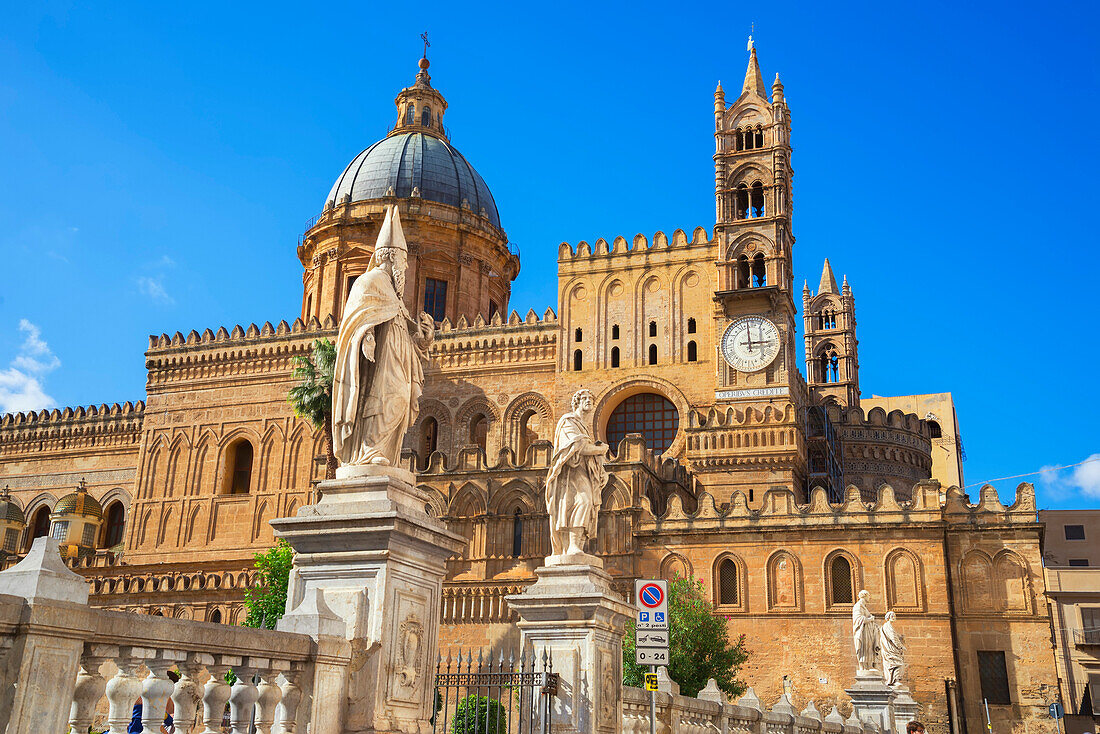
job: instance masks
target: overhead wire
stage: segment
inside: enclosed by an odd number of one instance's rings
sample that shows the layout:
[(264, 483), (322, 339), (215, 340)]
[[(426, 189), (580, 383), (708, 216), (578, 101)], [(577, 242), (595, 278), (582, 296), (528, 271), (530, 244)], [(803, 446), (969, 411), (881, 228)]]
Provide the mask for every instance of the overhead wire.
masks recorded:
[(1003, 477), (983, 481), (965, 486), (963, 489), (985, 485), (994, 482), (1037, 475), (1053, 471), (1058, 471), (1079, 466), (1086, 464), (1100, 461), (1100, 456), (1094, 456), (1077, 463), (1068, 465), (1049, 467), (1033, 472)]

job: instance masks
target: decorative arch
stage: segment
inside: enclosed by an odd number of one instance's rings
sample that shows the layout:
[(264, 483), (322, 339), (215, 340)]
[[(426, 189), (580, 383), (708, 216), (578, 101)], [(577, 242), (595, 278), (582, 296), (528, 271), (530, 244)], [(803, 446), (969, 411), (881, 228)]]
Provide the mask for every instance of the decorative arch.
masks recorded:
[(455, 423), (456, 429), (455, 444), (456, 448), (471, 444), (471, 433), (474, 428), (473, 421), (477, 416), (482, 415), (487, 419), (488, 423), (486, 427), (487, 435), (485, 451), (487, 456), (491, 454), (494, 447), (489, 438), (498, 428), (500, 424), (500, 415), (496, 407), (485, 396), (479, 396), (469, 399), (456, 414)]
[[(217, 475), (218, 439), (211, 430), (205, 430), (198, 440), (192, 453), (192, 473), (189, 491), (191, 495), (213, 494)], [(204, 492), (205, 488), (209, 488), (209, 492)]]
[(174, 518), (174, 507), (170, 505), (163, 510), (156, 538), (156, 545), (159, 547), (169, 540), (169, 532), (171, 529)]
[(512, 400), (506, 409), (504, 415), (505, 440), (515, 453), (517, 465), (526, 464), (526, 451), (535, 441), (550, 437), (554, 429), (552, 409), (544, 396), (534, 392), (526, 392)]
[(269, 523), (275, 514), (271, 503), (265, 499), (259, 503), (254, 515), (253, 536), (255, 540), (272, 542), (274, 539), (273, 530)]
[[(594, 413), (595, 435), (601, 440), (607, 441), (607, 424), (613, 410), (625, 399), (636, 394), (650, 392), (661, 394), (673, 403), (680, 417), (678, 430), (669, 448), (664, 452), (664, 456), (673, 457), (682, 456), (686, 444), (685, 431), (690, 404), (681, 390), (674, 384), (666, 380), (651, 376), (633, 378), (614, 384), (597, 397)], [(614, 453), (619, 447), (611, 447)]]
[(740, 184), (750, 186), (755, 182), (760, 182), (764, 187), (768, 187), (772, 185), (772, 174), (767, 168), (754, 161), (749, 161), (733, 169), (726, 177), (726, 184), (727, 188), (734, 188)]
[(601, 510), (627, 510), (631, 509), (633, 505), (629, 488), (617, 476), (611, 476), (607, 484), (602, 491), (601, 500)]
[(455, 517), (475, 517), (486, 514), (487, 503), (484, 491), (472, 483), (467, 483), (453, 496), (448, 506), (447, 515)]
[(169, 498), (174, 496), (178, 486), (181, 494), (186, 490), (191, 444), (187, 435), (181, 431), (174, 435), (168, 447), (168, 457), (167, 468), (164, 478), (163, 496)]
[(448, 455), (456, 446), (453, 440), (453, 423), (450, 412), (444, 404), (438, 400), (432, 399), (421, 399), (417, 424), (409, 435), (412, 442), (411, 448), (416, 451), (422, 463), (426, 468), (429, 457), (420, 455), (423, 453), (422, 438), (427, 420), (430, 418), (436, 420), (436, 451)]
[(747, 612), (747, 573), (744, 561), (738, 556), (730, 551), (718, 555), (713, 562), (711, 572), (711, 583), (714, 606), (721, 612)]
[(660, 577), (671, 581), (674, 576), (685, 578), (693, 576), (693, 568), (689, 558), (679, 553), (669, 552), (662, 561), (660, 567)]
[(253, 429), (244, 427), (239, 427), (223, 435), (219, 447), (219, 494), (231, 494), (233, 484), (231, 475), (234, 471), (234, 462), (237, 451), (242, 442), (246, 441), (250, 444), (252, 452), (250, 477), (248, 491), (251, 492), (259, 489), (258, 479), (261, 438)]
[(994, 556), (993, 563), (994, 597), (996, 609), (1012, 613), (1031, 614), (1035, 610), (1028, 564), (1020, 555), (1009, 549), (1003, 549)]
[(769, 558), (766, 565), (767, 573), (767, 598), (769, 611), (801, 611), (804, 601), (802, 569), (798, 558), (792, 553), (786, 550), (780, 550), (773, 553)]
[[(24, 515), (27, 525), (24, 534), (24, 541), (23, 546), (25, 550), (29, 551), (34, 539), (49, 534), (50, 524), (49, 518), (57, 501), (51, 493), (41, 493), (28, 502), (24, 510)], [(35, 535), (36, 531), (40, 534)]]
[(517, 508), (523, 514), (530, 514), (535, 512), (536, 504), (535, 498), (537, 493), (535, 489), (522, 480), (514, 479), (497, 490), (493, 491), (489, 498), (490, 513), (505, 516), (511, 516)]
[(862, 568), (857, 557), (852, 553), (843, 549), (836, 549), (826, 555), (823, 564), (823, 576), (825, 595), (825, 609), (830, 610), (843, 609), (847, 611), (856, 600), (858, 592), (863, 588)]
[(286, 478), (286, 483), (289, 487), (295, 489), (307, 485), (309, 481), (309, 472), (303, 470), (313, 457), (303, 456), (307, 440), (307, 429), (304, 421), (296, 421), (296, 425), (291, 432), (287, 445)]
[(974, 549), (967, 553), (960, 563), (960, 577), (965, 607), (971, 611), (992, 611), (995, 607), (995, 600), (993, 588), (993, 568), (991, 558), (981, 550)]
[(897, 612), (924, 612), (925, 600), (924, 585), (922, 564), (918, 555), (907, 548), (895, 548), (886, 555), (884, 562), (885, 595), (888, 609)]
[(254, 486), (260, 491), (276, 491), (289, 481), (285, 482), (280, 475), (280, 470), (286, 463), (284, 450), (286, 445), (285, 436), (280, 427), (273, 423), (267, 428), (259, 445), (256, 460), (259, 470), (258, 476), (254, 470)]

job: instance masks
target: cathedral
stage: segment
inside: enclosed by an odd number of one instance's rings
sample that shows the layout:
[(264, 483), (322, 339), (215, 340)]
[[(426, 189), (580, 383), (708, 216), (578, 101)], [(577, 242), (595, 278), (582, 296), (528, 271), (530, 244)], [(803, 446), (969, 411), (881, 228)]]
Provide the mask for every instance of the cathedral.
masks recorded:
[(864, 396), (859, 376), (855, 288), (825, 260), (820, 276), (798, 290), (795, 261), (792, 119), (778, 74), (768, 88), (753, 47), (741, 88), (713, 93), (715, 222), (690, 229), (559, 244), (558, 302), (541, 312), (509, 310), (510, 290), (521, 266), (487, 183), (452, 143), (445, 96), (433, 86), (424, 57), (413, 84), (397, 93), (394, 124), (387, 136), (356, 155), (339, 176), (296, 247), (302, 270), (301, 311), (291, 320), (150, 336), (145, 400), (2, 416), (0, 427), (0, 531), (6, 563), (26, 552), (35, 537), (51, 534), (90, 584), (93, 605), (233, 625), (243, 621), (243, 593), (254, 581), (253, 556), (275, 543), (270, 522), (313, 502), (325, 470), (325, 438), (286, 404), (295, 358), (309, 353), (314, 339), (335, 337), (347, 293), (368, 262), (387, 206), (397, 207), (410, 249), (404, 297), (411, 312), (428, 312), (437, 324), (417, 423), (406, 436), (402, 461), (431, 499), (425, 509), (468, 540), (447, 566), (440, 647), (505, 647), (519, 640), (506, 597), (527, 587), (550, 547), (543, 488), (554, 427), (582, 386), (595, 394), (594, 434), (612, 447), (594, 549), (623, 592), (638, 578), (692, 574), (752, 654), (741, 675), (769, 703), (782, 693), (784, 674), (796, 698), (844, 707), (854, 674), (850, 613), (857, 593), (866, 588), (876, 617), (893, 610), (908, 643), (909, 685), (931, 730), (978, 733), (986, 728), (984, 701), (993, 726), (1036, 725), (1057, 686), (1041, 562), (1041, 534), (1031, 485), (1021, 485), (1007, 507), (988, 486), (974, 502), (962, 490), (962, 445), (951, 395)]

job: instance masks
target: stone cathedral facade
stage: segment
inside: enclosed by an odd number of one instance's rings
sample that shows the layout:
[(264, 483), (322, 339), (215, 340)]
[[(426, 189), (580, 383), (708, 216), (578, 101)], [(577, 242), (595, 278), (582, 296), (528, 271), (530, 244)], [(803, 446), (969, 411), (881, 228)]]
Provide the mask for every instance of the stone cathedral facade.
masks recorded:
[(443, 120), (448, 107), (422, 59), (415, 83), (398, 94), (392, 132), (352, 159), (296, 248), (303, 269), (300, 311), (292, 320), (149, 337), (146, 394), (143, 401), (3, 416), (0, 426), (0, 480), (12, 494), (0, 503), (5, 555), (19, 556), (36, 536), (53, 533), (92, 586), (93, 604), (228, 624), (241, 622), (243, 589), (252, 583), (252, 555), (274, 544), (269, 519), (288, 516), (313, 500), (324, 469), (324, 439), (287, 406), (293, 357), (307, 353), (314, 338), (334, 336), (349, 287), (366, 267), (386, 205), (398, 207), (408, 242), (407, 305), (431, 313), (438, 325), (418, 424), (407, 436), (404, 460), (433, 498), (426, 508), (469, 541), (448, 564), (441, 647), (510, 645), (519, 639), (505, 597), (529, 584), (550, 547), (542, 490), (554, 425), (581, 386), (596, 394), (595, 433), (613, 447), (595, 549), (624, 591), (639, 577), (690, 573), (701, 581), (753, 654), (743, 675), (767, 701), (778, 696), (780, 675), (789, 674), (795, 695), (827, 709), (854, 682), (849, 613), (857, 590), (868, 588), (876, 616), (893, 609), (909, 642), (910, 687), (933, 729), (980, 732), (986, 698), (995, 724), (1011, 721), (1034, 727), (1057, 685), (1041, 565), (1041, 538), (1031, 486), (1022, 484), (1007, 508), (988, 487), (974, 503), (961, 489), (961, 440), (950, 395), (870, 397), (861, 394), (854, 288), (825, 262), (816, 289), (796, 288), (791, 115), (778, 74), (768, 93), (754, 50), (737, 94), (715, 91), (715, 222), (706, 227), (558, 246), (558, 303), (539, 313), (509, 311), (510, 288), (521, 267), (486, 182), (452, 144)]

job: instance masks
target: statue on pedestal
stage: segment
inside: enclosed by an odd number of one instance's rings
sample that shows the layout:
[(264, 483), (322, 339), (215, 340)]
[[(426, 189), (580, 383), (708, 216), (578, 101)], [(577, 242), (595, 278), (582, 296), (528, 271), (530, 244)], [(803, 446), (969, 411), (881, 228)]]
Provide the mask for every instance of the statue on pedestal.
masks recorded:
[(336, 344), (337, 356), (334, 371), (332, 403), (333, 451), (342, 466), (394, 466), (398, 464), (403, 436), (416, 420), (423, 382), (423, 369), (434, 334), (434, 319), (423, 312), (416, 321), (411, 317), (403, 301), (407, 248), (396, 207), (389, 207), (366, 272), (355, 280), (345, 305)]
[(857, 672), (870, 671), (875, 669), (875, 654), (878, 632), (874, 619), (874, 615), (869, 611), (867, 600), (870, 596), (868, 591), (862, 589), (858, 595), (858, 601), (853, 605), (852, 614), (852, 623), (854, 647), (857, 660)]
[(603, 465), (603, 458), (608, 452), (608, 445), (593, 439), (589, 428), (594, 408), (594, 397), (590, 390), (582, 389), (573, 394), (571, 402), (572, 411), (562, 416), (557, 425), (554, 437), (554, 452), (546, 480), (546, 500), (549, 517), (552, 555), (547, 561), (547, 565), (563, 564), (562, 556), (584, 555), (588, 540), (595, 536), (602, 491), (608, 480), (608, 475)]
[(883, 672), (887, 685), (894, 687), (900, 686), (904, 665), (904, 655), (905, 649), (904, 636), (895, 628), (894, 623), (896, 615), (891, 611), (886, 613), (884, 622), (881, 628), (879, 636), (879, 647)]

